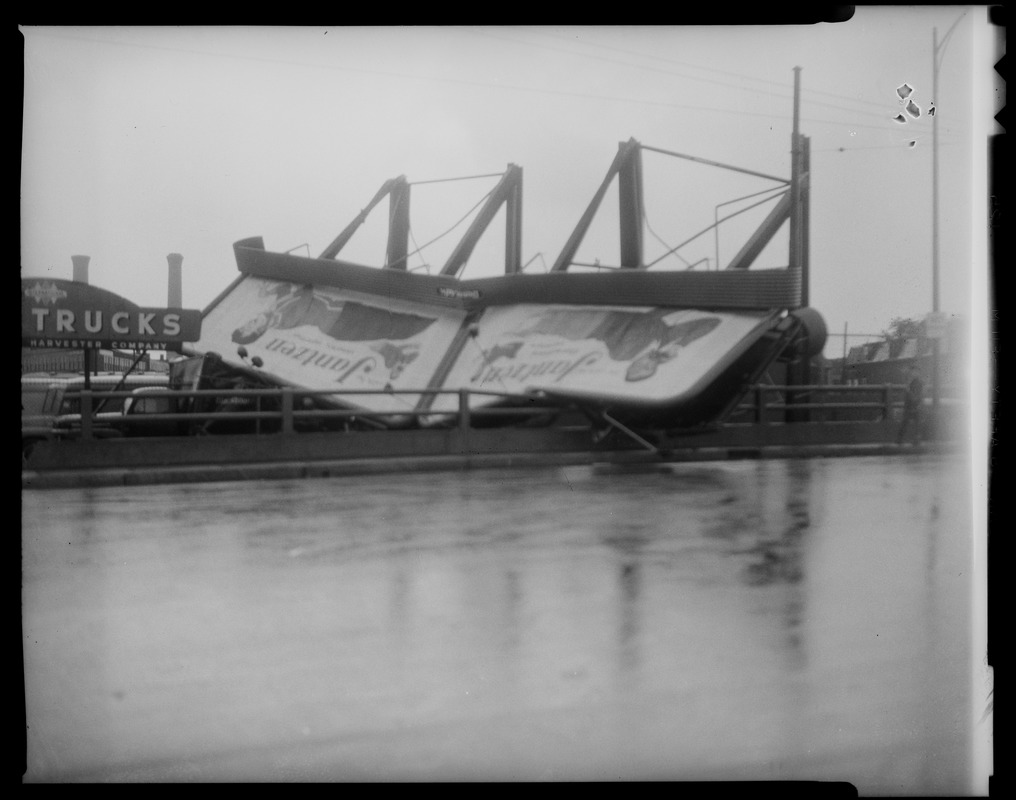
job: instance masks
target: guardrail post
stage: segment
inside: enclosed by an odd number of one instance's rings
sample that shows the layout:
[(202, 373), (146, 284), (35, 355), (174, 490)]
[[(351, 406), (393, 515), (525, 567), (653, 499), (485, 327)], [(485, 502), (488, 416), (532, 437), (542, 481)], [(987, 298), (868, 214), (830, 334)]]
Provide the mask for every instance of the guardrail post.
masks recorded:
[(458, 410), (459, 428), (462, 438), (463, 446), (468, 440), (470, 425), (471, 427), (469, 403), (469, 390), (464, 388), (459, 390), (459, 406)]
[(88, 440), (92, 438), (92, 411), (93, 405), (92, 390), (82, 390), (80, 396), (81, 434), (82, 440)]
[(292, 387), (286, 386), (281, 389), (281, 394), (282, 434), (291, 434), (294, 430), (293, 409), (294, 401)]
[(756, 408), (755, 415), (757, 424), (763, 424), (765, 421), (765, 391), (761, 385), (756, 385), (755, 390), (755, 404)]

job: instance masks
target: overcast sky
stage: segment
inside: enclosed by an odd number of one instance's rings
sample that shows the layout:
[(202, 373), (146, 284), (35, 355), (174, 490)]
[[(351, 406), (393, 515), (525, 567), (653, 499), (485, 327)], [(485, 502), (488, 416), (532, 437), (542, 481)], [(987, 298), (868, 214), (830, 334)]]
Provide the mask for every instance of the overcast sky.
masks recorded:
[[(932, 309), (932, 105), (939, 125), (942, 311), (970, 316), (976, 268), (986, 255), (986, 136), (992, 132), (995, 38), (983, 7), (877, 7), (859, 7), (850, 22), (806, 26), (730, 27), (451, 27), (419, 28), (26, 27), (21, 223), (21, 275), (72, 278), (71, 254), (90, 255), (90, 282), (146, 307), (166, 305), (167, 254), (183, 254), (184, 306), (202, 309), (238, 275), (231, 244), (249, 236), (263, 236), (267, 249), (318, 256), (387, 179), (404, 174), (412, 184), (412, 269), (436, 272), (497, 177), (511, 163), (523, 168), (523, 263), (537, 273), (552, 264), (601, 182), (620, 143), (626, 140), (789, 179), (795, 67), (800, 67), (800, 129), (811, 141), (811, 304), (824, 315), (831, 333), (879, 333), (896, 316), (921, 317)], [(772, 205), (760, 205), (663, 259), (667, 251), (721, 217), (766, 197), (733, 201), (777, 186), (773, 182), (648, 151), (644, 154), (647, 260), (663, 258), (654, 269), (722, 266)], [(611, 265), (618, 263), (616, 201), (611, 193), (578, 257)], [(377, 266), (384, 262), (385, 201), (339, 257)], [(503, 272), (503, 221), (499, 216), (461, 276), (482, 277)], [(757, 266), (786, 265), (786, 236), (776, 240)], [(932, 97), (933, 31), (937, 26), (941, 46), (939, 96)], [(908, 114), (896, 90), (906, 83), (920, 115)], [(839, 356), (844, 339), (833, 336), (825, 354)]]

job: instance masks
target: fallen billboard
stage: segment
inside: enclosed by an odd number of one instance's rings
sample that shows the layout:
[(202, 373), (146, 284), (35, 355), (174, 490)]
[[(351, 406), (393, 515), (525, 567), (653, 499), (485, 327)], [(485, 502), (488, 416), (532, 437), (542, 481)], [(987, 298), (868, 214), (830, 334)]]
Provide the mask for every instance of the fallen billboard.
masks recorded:
[[(521, 170), (510, 164), (498, 185), (485, 196), (470, 226), (436, 274), (408, 268), (410, 252), (409, 183), (404, 176), (390, 180), (317, 258), (268, 251), (261, 236), (233, 243), (240, 277), (206, 312), (198, 352), (214, 351), (238, 366), (254, 365), (271, 380), (317, 392), (332, 391), (335, 403), (371, 414), (383, 425), (471, 425), (460, 410), (480, 409), (484, 424), (511, 424), (525, 415), (512, 413), (538, 399), (548, 401), (555, 411), (574, 406), (595, 419), (614, 418), (635, 426), (693, 427), (719, 420), (777, 357), (801, 360), (824, 343), (824, 326), (817, 314), (802, 314), (807, 305), (806, 261), (802, 249), (808, 181), (798, 146), (790, 180), (715, 162), (709, 164), (776, 183), (764, 201), (776, 204), (724, 268), (698, 270), (683, 257), (681, 269), (651, 269), (662, 257), (648, 261), (643, 245), (641, 144), (622, 142), (606, 176), (557, 259), (544, 273), (526, 272), (521, 260)], [(576, 261), (583, 239), (610, 184), (616, 180), (619, 193), (620, 246), (617, 263)], [(386, 195), (389, 200), (389, 228), (385, 262), (380, 268), (341, 259), (339, 254), (370, 212)], [(458, 277), (478, 241), (503, 204), (505, 211), (505, 274), (471, 280)], [(787, 266), (750, 268), (785, 223), (791, 230)], [(709, 227), (684, 241), (695, 242)], [(655, 148), (674, 157), (698, 159)]]
[[(679, 405), (696, 396), (746, 349), (772, 328), (779, 315), (763, 312), (722, 312), (654, 307), (584, 306), (524, 304), (486, 309), (472, 331), (476, 334), (465, 341), (443, 384), (447, 388), (516, 394), (536, 393), (598, 404), (650, 410)], [(438, 396), (431, 409), (435, 411), (454, 411), (453, 398)], [(496, 396), (473, 394), (470, 404), (480, 406), (499, 402)]]
[(318, 286), (246, 276), (206, 313), (197, 351), (216, 352), (231, 362), (241, 346), (252, 361), (258, 357), (263, 375), (279, 383), (314, 390), (333, 390), (344, 393), (334, 399), (344, 405), (384, 413), (414, 410), (421, 398), (418, 393), (402, 394), (398, 391), (425, 388), (462, 324), (466, 312), (456, 309), (432, 307), (404, 300), (389, 299), (333, 287)]
[[(463, 281), (453, 302), (438, 290), (446, 287), (427, 276), (403, 275), (404, 283), (386, 294), (364, 282), (354, 289), (341, 285), (348, 271), (340, 268), (332, 273), (332, 285), (284, 280), (246, 273), (206, 311), (196, 352), (219, 354), (225, 362), (256, 372), (268, 382), (327, 394), (318, 397), (341, 407), (360, 410), (389, 426), (448, 424), (460, 408), (460, 392), (467, 391), (469, 408), (494, 410), (536, 398), (619, 414), (630, 420), (695, 425), (715, 419), (787, 342), (793, 332), (783, 311), (745, 308), (708, 309), (649, 305), (515, 302), (476, 290)], [(380, 280), (385, 271), (372, 271)]]

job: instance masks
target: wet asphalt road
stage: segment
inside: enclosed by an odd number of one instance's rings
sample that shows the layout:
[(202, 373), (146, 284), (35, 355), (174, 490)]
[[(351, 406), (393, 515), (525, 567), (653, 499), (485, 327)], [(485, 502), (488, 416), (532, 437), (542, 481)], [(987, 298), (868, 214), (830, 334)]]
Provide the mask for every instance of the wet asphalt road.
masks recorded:
[(970, 794), (981, 784), (973, 749), (984, 733), (972, 642), (971, 509), (960, 458), (952, 456), (906, 456), (692, 464), (635, 472), (585, 467), (23, 492), (23, 613), (28, 734), (28, 782), (604, 780), (843, 780), (867, 794)]

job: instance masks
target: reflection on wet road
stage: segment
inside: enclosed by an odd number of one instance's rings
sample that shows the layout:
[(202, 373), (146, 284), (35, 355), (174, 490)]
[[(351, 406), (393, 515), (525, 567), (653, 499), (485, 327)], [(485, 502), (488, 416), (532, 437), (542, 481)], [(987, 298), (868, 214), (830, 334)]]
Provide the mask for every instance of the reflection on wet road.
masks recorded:
[(949, 456), (912, 456), (680, 465), (642, 472), (572, 468), (25, 492), (23, 496), (24, 626), (29, 749), (27, 781), (698, 780), (846, 780), (868, 794), (970, 794), (975, 713), (972, 695), (970, 499)]

